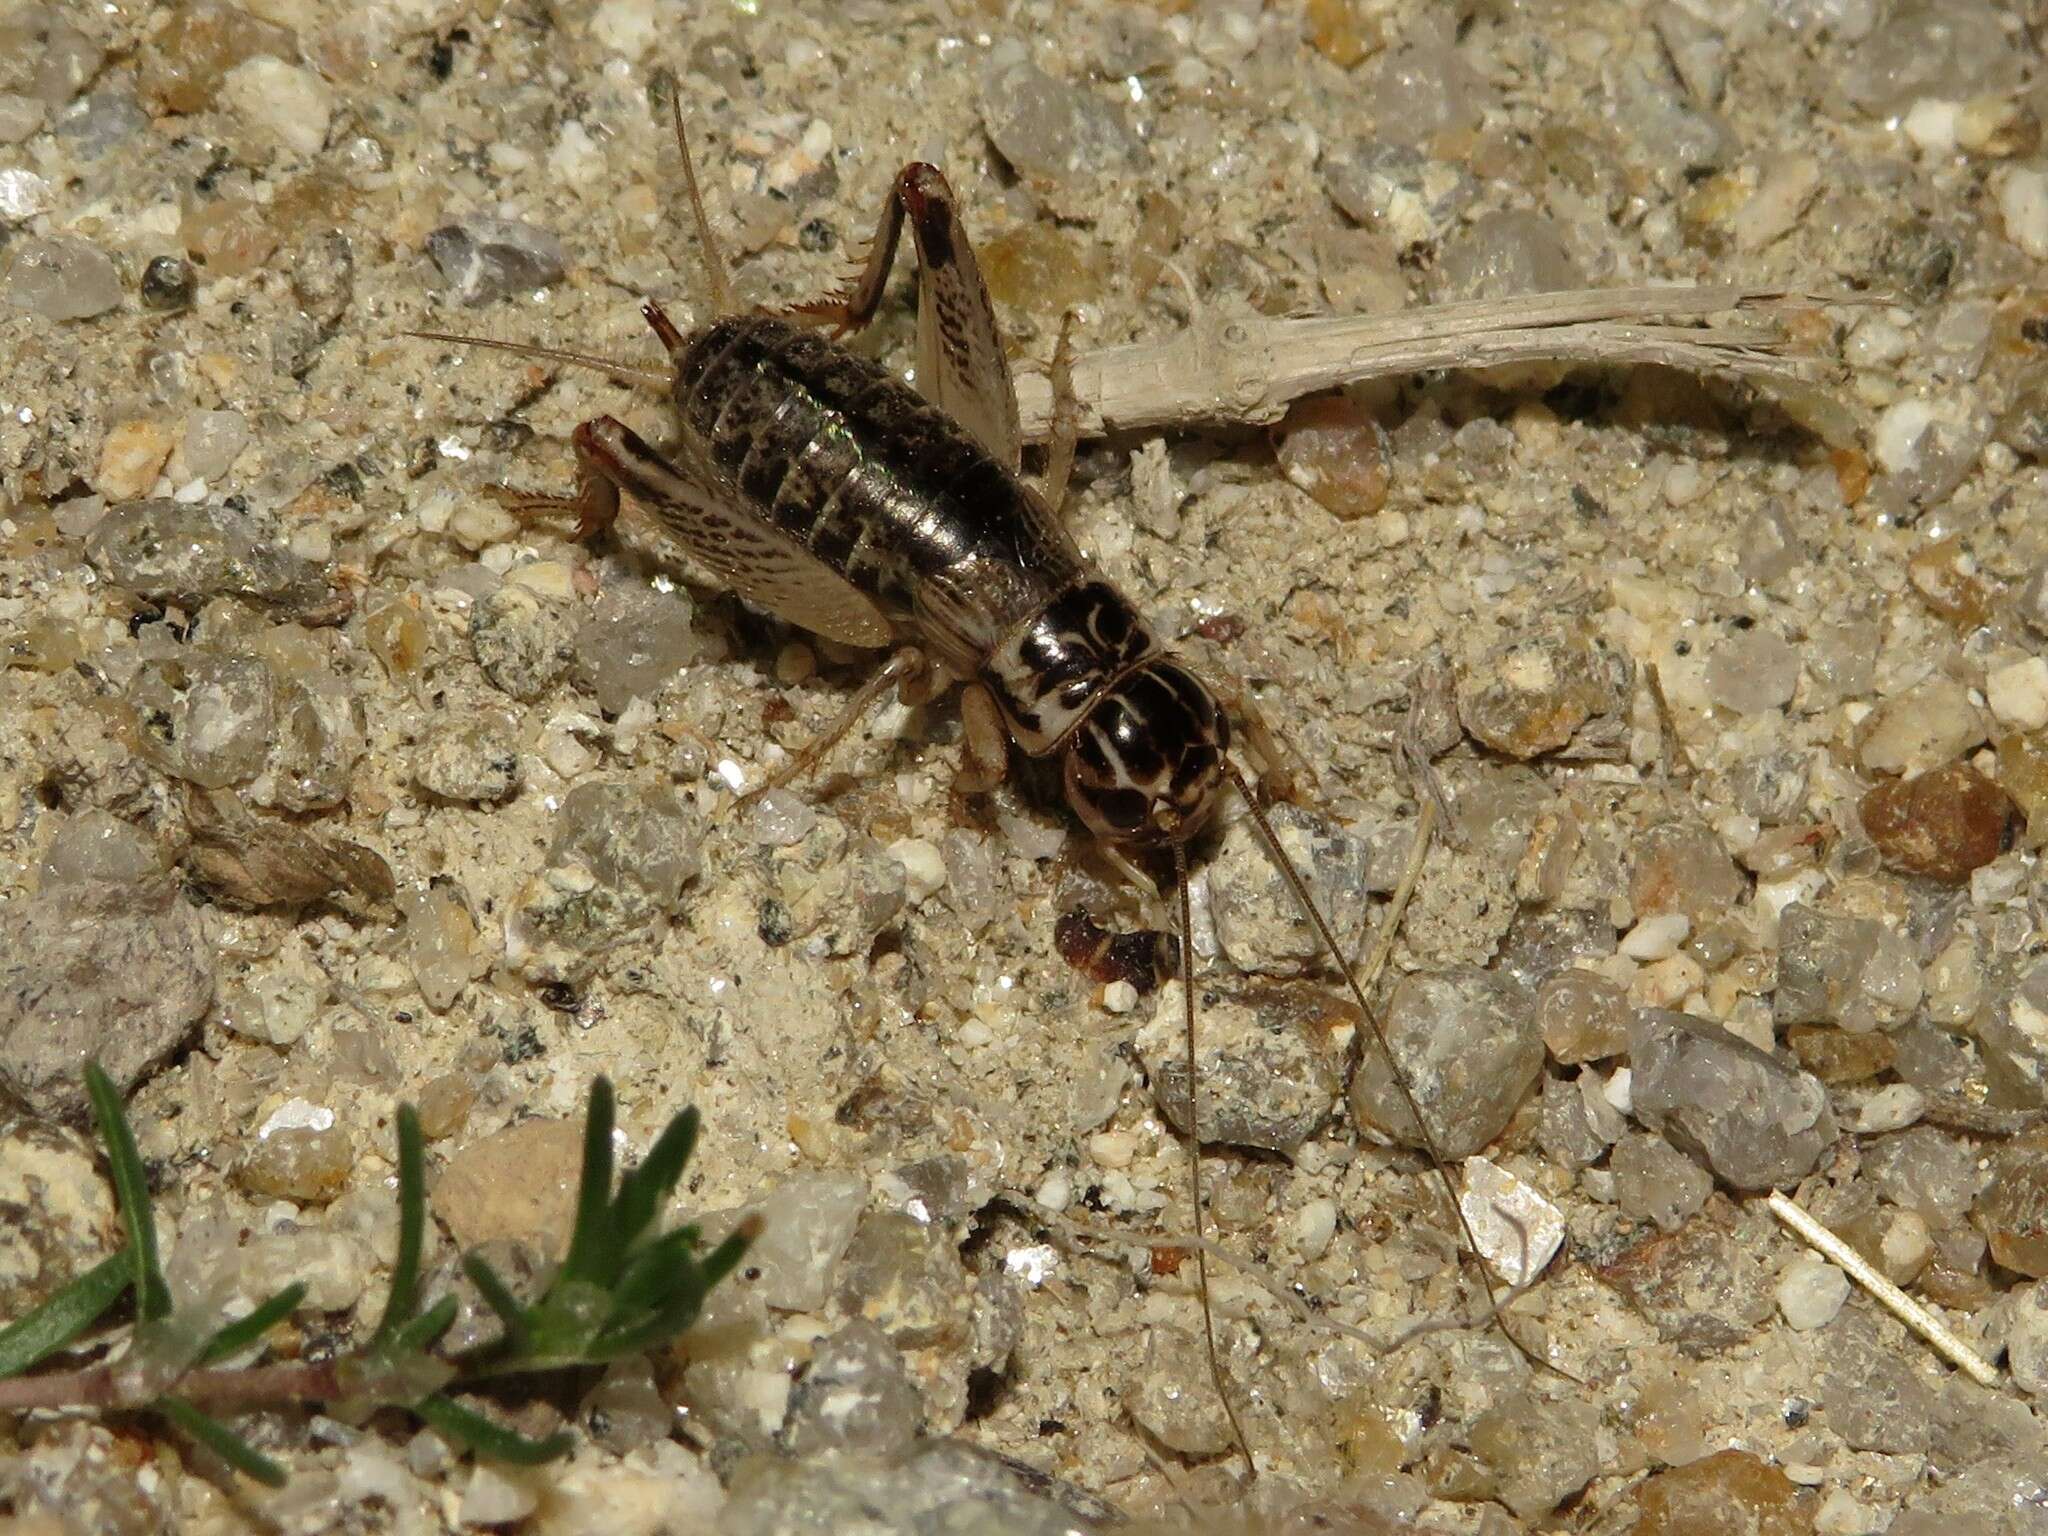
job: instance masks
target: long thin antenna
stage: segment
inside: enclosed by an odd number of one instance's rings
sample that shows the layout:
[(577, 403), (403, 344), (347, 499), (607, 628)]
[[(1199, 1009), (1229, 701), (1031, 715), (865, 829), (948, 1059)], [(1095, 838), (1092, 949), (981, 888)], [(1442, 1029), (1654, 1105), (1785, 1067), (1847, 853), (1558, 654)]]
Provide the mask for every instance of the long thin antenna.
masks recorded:
[(739, 310), (718, 244), (713, 234), (701, 195), (692, 157), (688, 146), (680, 104), (680, 83), (672, 78), (669, 99), (675, 135), (700, 248), (700, 256), (716, 318), (735, 314)]
[(1366, 995), (1299, 871), (1286, 855), (1244, 775), (1226, 755), (1222, 764), (1245, 804), (1274, 865), (1287, 884), (1297, 905), (1313, 926), (1332, 963), (1339, 968), (1355, 1002), (1363, 1014), (1421, 1141), (1422, 1147), (1446, 1193), (1452, 1213), (1462, 1234), (1464, 1251), (1473, 1255), (1488, 1299), (1493, 1321), (1510, 1344), (1536, 1368), (1573, 1380), (1569, 1374), (1530, 1348), (1509, 1329), (1491, 1274), (1461, 1205), (1458, 1188), (1398, 1059), (1394, 1056), (1385, 1027)]
[(672, 382), (672, 371), (634, 364), (596, 354), (477, 336), (427, 330), (408, 330), (398, 333), (405, 336), (449, 344), (482, 348), (546, 360), (607, 373), (627, 382), (651, 385), (666, 390)]
[(1207, 1359), (1214, 1387), (1250, 1476), (1257, 1477), (1256, 1465), (1226, 1384), (1215, 1337), (1205, 1234), (1197, 1062), (1197, 1031), (1191, 901), (1185, 844), (1173, 844), (1179, 927), (1184, 1031), (1188, 1073), (1188, 1130), (1194, 1245)]

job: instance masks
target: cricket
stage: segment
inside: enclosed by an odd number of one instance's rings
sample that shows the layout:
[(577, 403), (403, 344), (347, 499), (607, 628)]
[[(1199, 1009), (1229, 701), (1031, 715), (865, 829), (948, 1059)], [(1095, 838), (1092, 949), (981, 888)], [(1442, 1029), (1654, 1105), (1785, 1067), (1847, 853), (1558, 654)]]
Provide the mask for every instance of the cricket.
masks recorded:
[[(1080, 967), (1130, 966), (1130, 948), (1172, 955), (1181, 990), (1189, 1099), (1187, 1138), (1193, 1259), (1209, 1375), (1247, 1478), (1258, 1469), (1217, 1350), (1204, 1211), (1197, 1061), (1199, 1022), (1189, 855), (1233, 792), (1368, 1028), (1374, 1069), (1394, 1083), (1484, 1290), (1490, 1323), (1537, 1369), (1572, 1379), (1513, 1333), (1460, 1199), (1459, 1187), (1357, 972), (1265, 814), (1267, 774), (1293, 792), (1284, 753), (1241, 686), (1219, 690), (1164, 645), (1140, 611), (1085, 558), (1060, 519), (1082, 417), (1066, 326), (1048, 371), (1050, 443), (1040, 486), (1025, 480), (1017, 387), (957, 198), (936, 165), (911, 161), (895, 174), (859, 275), (848, 288), (775, 314), (740, 307), (701, 193), (678, 92), (666, 96), (708, 303), (709, 321), (686, 332), (652, 299), (640, 311), (670, 360), (666, 373), (570, 350), (444, 331), (409, 332), (417, 340), (506, 351), (661, 386), (675, 411), (678, 433), (658, 448), (610, 415), (583, 422), (572, 436), (581, 481), (572, 495), (542, 494), (497, 485), (490, 492), (522, 516), (572, 515), (579, 540), (610, 529), (627, 494), (697, 561), (749, 602), (824, 639), (889, 654), (830, 724), (743, 800), (803, 778), (894, 689), (910, 704), (960, 686), (966, 785), (985, 789), (1002, 778), (1008, 749), (1055, 766), (1067, 810), (1137, 887), (1163, 900), (1174, 927), (1163, 951), (1145, 934), (1084, 940)], [(916, 388), (834, 341), (875, 318), (907, 222), (917, 271)], [(1232, 701), (1257, 767), (1233, 756)], [(1707, 302), (1725, 308), (1758, 296), (1713, 293)], [(1420, 821), (1415, 859), (1431, 824)]]

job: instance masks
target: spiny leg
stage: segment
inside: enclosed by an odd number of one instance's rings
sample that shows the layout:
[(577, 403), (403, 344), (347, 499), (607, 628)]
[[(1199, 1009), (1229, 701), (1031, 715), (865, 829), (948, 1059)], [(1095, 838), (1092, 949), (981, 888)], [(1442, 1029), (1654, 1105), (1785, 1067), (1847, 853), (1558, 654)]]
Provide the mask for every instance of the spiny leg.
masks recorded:
[(833, 326), (842, 335), (867, 324), (878, 309), (905, 219), (910, 225), (918, 261), (917, 383), (923, 395), (975, 435), (994, 457), (1014, 471), (1021, 463), (1022, 434), (1012, 378), (989, 294), (961, 222), (956, 198), (941, 172), (926, 162), (903, 165), (893, 183), (862, 270), (848, 289), (787, 312), (793, 317)]
[(619, 514), (619, 489), (594, 438), (600, 425), (620, 426), (614, 418), (602, 417), (580, 424), (571, 436), (578, 460), (578, 490), (571, 495), (526, 491), (499, 483), (485, 487), (485, 493), (522, 518), (574, 513), (577, 520), (573, 538), (584, 542), (610, 527)]
[(906, 698), (916, 695), (918, 683), (932, 675), (928, 659), (916, 648), (907, 646), (896, 651), (848, 700), (834, 720), (764, 781), (738, 798), (737, 804), (744, 805), (772, 789), (784, 787), (816, 769), (844, 737), (870, 713), (890, 688), (901, 685)]
[(1059, 336), (1049, 370), (1049, 376), (1054, 402), (1043, 484), (1045, 499), (1057, 515), (1064, 512), (1083, 410), (1073, 387), (1072, 367), (1073, 361), (1072, 332), (1075, 313), (1068, 309), (1063, 314)]

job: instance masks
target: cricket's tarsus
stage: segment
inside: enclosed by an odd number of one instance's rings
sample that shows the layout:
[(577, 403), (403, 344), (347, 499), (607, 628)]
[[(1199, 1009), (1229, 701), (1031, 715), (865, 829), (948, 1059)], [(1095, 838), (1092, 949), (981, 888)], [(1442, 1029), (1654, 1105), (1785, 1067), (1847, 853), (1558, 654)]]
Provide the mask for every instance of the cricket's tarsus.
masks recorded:
[[(580, 537), (607, 526), (628, 491), (702, 564), (747, 599), (820, 636), (895, 652), (830, 729), (769, 783), (806, 771), (893, 684), (913, 702), (949, 682), (962, 683), (973, 783), (984, 788), (1003, 767), (1002, 736), (1023, 755), (1057, 762), (1069, 807), (1114, 863), (1172, 862), (1190, 1089), (1190, 1177), (1203, 1334), (1212, 1379), (1248, 1474), (1257, 1466), (1220, 1364), (1204, 1234), (1188, 849), (1234, 787), (1255, 820), (1267, 851), (1370, 1024), (1472, 1251), (1454, 1181), (1365, 993), (1259, 807), (1252, 780), (1231, 759), (1230, 697), (1193, 673), (1082, 553), (1044, 495), (1023, 481), (1016, 391), (989, 298), (944, 176), (920, 161), (896, 175), (862, 275), (847, 292), (784, 315), (740, 314), (705, 213), (674, 96), (670, 101), (716, 318), (686, 333), (651, 301), (642, 312), (670, 356), (673, 373), (661, 375), (679, 420), (675, 440), (658, 450), (611, 416), (587, 421), (573, 434), (582, 480), (573, 497), (505, 493), (526, 510), (576, 512)], [(919, 255), (918, 392), (884, 369), (806, 328), (821, 321), (852, 330), (875, 314), (904, 221)], [(595, 356), (481, 340), (476, 343), (648, 379)], [(1543, 1363), (1509, 1332), (1488, 1277), (1493, 1322), (1531, 1359)], [(1070, 346), (1063, 326), (1055, 386), (1070, 376)], [(1053, 479), (1063, 480), (1071, 448), (1054, 452)], [(1069, 438), (1079, 412), (1063, 412)]]

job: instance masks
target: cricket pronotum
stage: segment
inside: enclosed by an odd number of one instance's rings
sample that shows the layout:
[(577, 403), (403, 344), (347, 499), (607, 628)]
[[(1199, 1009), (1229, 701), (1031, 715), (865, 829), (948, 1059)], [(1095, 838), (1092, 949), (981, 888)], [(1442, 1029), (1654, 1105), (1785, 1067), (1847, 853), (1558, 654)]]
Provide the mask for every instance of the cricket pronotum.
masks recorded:
[[(896, 174), (862, 273), (847, 291), (779, 315), (740, 309), (703, 207), (677, 108), (675, 128), (711, 302), (710, 322), (685, 333), (651, 300), (641, 311), (670, 358), (662, 369), (577, 352), (440, 332), (412, 332), (425, 340), (488, 347), (592, 369), (665, 390), (679, 420), (675, 441), (659, 450), (610, 415), (583, 422), (572, 435), (582, 474), (573, 496), (497, 492), (524, 513), (575, 513), (579, 537), (598, 533), (618, 515), (622, 490), (650, 510), (691, 555), (745, 599), (822, 638), (891, 653), (824, 732), (755, 792), (807, 773), (893, 687), (909, 703), (961, 684), (967, 772), (984, 788), (1002, 773), (1009, 748), (1056, 765), (1072, 815), (1132, 878), (1170, 894), (1176, 930), (1168, 950), (1184, 979), (1194, 976), (1188, 872), (1190, 849), (1234, 790), (1331, 966), (1366, 1020), (1472, 1258), (1478, 1253), (1453, 1180), (1361, 980), (1268, 822), (1257, 793), (1263, 779), (1285, 775), (1255, 717), (1240, 720), (1256, 769), (1235, 756), (1230, 707), (1250, 701), (1197, 676), (1081, 551), (1058, 515), (1082, 410), (1068, 386), (1065, 336), (1053, 367), (1052, 440), (1043, 492), (1021, 477), (1024, 430), (994, 311), (948, 185), (936, 167), (913, 161)], [(919, 264), (916, 388), (818, 333), (820, 324), (854, 330), (875, 315), (907, 219)], [(1247, 1468), (1257, 1470), (1218, 1358), (1209, 1294), (1197, 1094), (1189, 1093), (1191, 1229), (1210, 1374)], [(1077, 965), (1128, 969), (1145, 941), (1122, 944), (1090, 925), (1062, 933), (1060, 947)], [(1557, 1370), (1509, 1329), (1482, 1259), (1491, 1320), (1538, 1367)], [(1192, 1084), (1198, 1023), (1195, 987), (1185, 984), (1182, 1022)], [(1761, 343), (1737, 358), (1778, 369)], [(1761, 296), (1727, 289), (1718, 308)], [(1658, 348), (1694, 346), (1674, 332)]]

